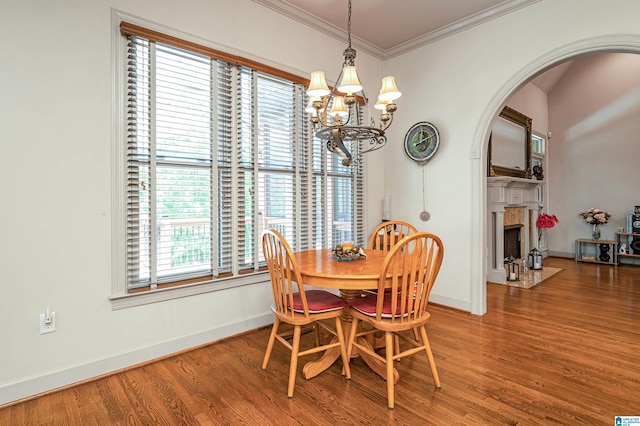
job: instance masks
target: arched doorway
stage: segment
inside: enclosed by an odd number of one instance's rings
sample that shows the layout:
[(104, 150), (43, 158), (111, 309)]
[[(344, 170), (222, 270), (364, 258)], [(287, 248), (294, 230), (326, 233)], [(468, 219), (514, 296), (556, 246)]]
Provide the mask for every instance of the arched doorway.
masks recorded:
[(633, 53), (640, 54), (640, 36), (627, 35), (615, 35), (578, 41), (554, 50), (532, 61), (506, 82), (502, 86), (487, 105), (478, 123), (473, 140), (472, 150), (475, 154), (472, 158), (472, 202), (475, 209), (480, 211), (472, 224), (471, 243), (476, 249), (473, 253), (471, 261), (471, 313), (482, 316), (486, 311), (486, 262), (487, 238), (485, 225), (487, 208), (486, 191), (486, 179), (487, 143), (491, 129), (491, 124), (506, 100), (536, 75), (561, 63), (587, 54), (600, 53)]

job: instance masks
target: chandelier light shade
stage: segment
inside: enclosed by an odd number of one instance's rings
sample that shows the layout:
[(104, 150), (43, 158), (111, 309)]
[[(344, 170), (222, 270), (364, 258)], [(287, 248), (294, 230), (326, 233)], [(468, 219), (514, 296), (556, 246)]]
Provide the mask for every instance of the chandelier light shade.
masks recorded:
[(320, 97), (328, 95), (331, 92), (327, 85), (324, 73), (321, 71), (315, 71), (311, 74), (310, 83), (307, 91), (307, 95), (314, 97)]
[(379, 95), (379, 99), (385, 101), (392, 101), (397, 99), (401, 97), (401, 93), (397, 87), (395, 80), (395, 77), (391, 76), (385, 76), (382, 81), (382, 86)]
[(348, 1), (348, 20), (347, 24), (348, 46), (343, 52), (344, 61), (340, 72), (336, 80), (337, 86), (329, 89), (323, 71), (312, 72), (308, 89), (309, 102), (304, 111), (310, 114), (315, 134), (326, 145), (328, 150), (343, 157), (342, 164), (348, 166), (359, 159), (354, 158), (343, 142), (351, 140), (361, 144), (360, 155), (382, 148), (388, 142), (384, 132), (392, 124), (393, 116), (397, 109), (395, 102), (401, 95), (393, 76), (387, 76), (382, 79), (382, 83), (375, 109), (380, 110), (379, 125), (371, 118), (369, 126), (362, 123), (368, 115), (368, 100), (358, 74), (355, 64), (356, 51), (351, 47), (351, 0)]
[(348, 96), (358, 92), (362, 91), (363, 88), (360, 82), (359, 78), (357, 74), (357, 70), (355, 66), (347, 66), (343, 68), (342, 79), (338, 87), (339, 91), (347, 94)]
[(383, 100), (379, 98), (378, 99), (375, 105), (374, 104), (374, 108), (383, 111), (385, 111), (387, 106), (388, 105), (392, 102), (390, 101)]
[(312, 114), (316, 113), (316, 110), (314, 106), (313, 107), (313, 102), (316, 101), (320, 100), (320, 97), (318, 96), (310, 96), (309, 99), (307, 106), (305, 109), (305, 112), (308, 113)]
[(338, 121), (342, 122), (343, 118), (346, 119), (349, 113), (346, 106), (344, 97), (340, 96), (334, 98), (330, 112), (331, 117), (333, 117), (334, 122), (337, 123)]

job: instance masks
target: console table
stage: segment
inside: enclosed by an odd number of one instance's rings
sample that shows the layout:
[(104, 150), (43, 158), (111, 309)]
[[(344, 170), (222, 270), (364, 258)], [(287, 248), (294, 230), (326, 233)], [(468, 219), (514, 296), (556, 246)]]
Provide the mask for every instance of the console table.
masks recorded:
[[(612, 240), (577, 239), (575, 241), (575, 261), (612, 265), (617, 266), (615, 250), (616, 250), (616, 241)], [(593, 257), (589, 254), (586, 251), (593, 252)], [(593, 250), (588, 249), (593, 245)]]

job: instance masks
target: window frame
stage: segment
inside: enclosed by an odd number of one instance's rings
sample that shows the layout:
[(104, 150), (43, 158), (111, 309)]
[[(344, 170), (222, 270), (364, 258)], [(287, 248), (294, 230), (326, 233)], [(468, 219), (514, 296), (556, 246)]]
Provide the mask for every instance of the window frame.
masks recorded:
[[(126, 124), (127, 110), (124, 106), (127, 98), (126, 89), (126, 63), (124, 53), (127, 49), (127, 38), (121, 34), (121, 25), (132, 25), (139, 31), (148, 31), (151, 37), (161, 34), (176, 43), (177, 47), (189, 49), (201, 45), (187, 41), (189, 36), (148, 23), (137, 18), (114, 11), (112, 15), (112, 83), (113, 88), (112, 105), (112, 198), (112, 289), (110, 299), (113, 310), (120, 309), (248, 285), (266, 282), (269, 278), (266, 270), (237, 271), (237, 261), (230, 276), (195, 282), (186, 281), (160, 288), (153, 288), (136, 291), (128, 288), (127, 275), (127, 251), (126, 246), (127, 232), (126, 189), (126, 173), (127, 165), (125, 140), (127, 135)], [(207, 52), (215, 52), (223, 60), (246, 64), (255, 70), (274, 75), (274, 71), (278, 71), (278, 76), (306, 86), (308, 80), (293, 74), (232, 54), (204, 47)], [(306, 229), (302, 229), (303, 223), (299, 221), (303, 213), (297, 210), (294, 225), (304, 233), (309, 233), (304, 238), (313, 241), (313, 231), (315, 227), (310, 200), (307, 213)], [(364, 162), (358, 165), (358, 177), (353, 183), (361, 187), (354, 194), (351, 203), (360, 205), (363, 213), (364, 205), (362, 185), (364, 184)], [(307, 159), (310, 170), (305, 178), (311, 181), (320, 175), (326, 182), (333, 174), (327, 171), (327, 164), (320, 173), (313, 168), (311, 159)], [(351, 225), (360, 239), (364, 238), (363, 219), (356, 214)], [(322, 240), (329, 238), (330, 229), (324, 229)], [(237, 222), (237, 209), (232, 209), (232, 221)], [(212, 257), (216, 255), (218, 243), (213, 243)], [(325, 187), (321, 194), (325, 199), (329, 196)], [(299, 246), (301, 238), (298, 234), (294, 244)], [(319, 142), (312, 137), (313, 145)], [(239, 235), (234, 231), (234, 239)]]
[[(543, 169), (543, 172), (547, 170), (547, 158), (546, 154), (547, 148), (547, 138), (543, 135), (536, 132), (532, 132), (531, 168), (536, 165), (541, 165)], [(538, 200), (538, 216), (544, 213), (546, 209), (547, 181), (543, 180), (541, 184), (537, 186)], [(542, 252), (548, 251), (547, 240), (547, 236), (548, 230), (543, 228), (539, 230), (538, 249)], [(543, 149), (540, 150), (534, 150), (535, 143), (532, 141), (537, 138), (540, 142), (538, 145)]]

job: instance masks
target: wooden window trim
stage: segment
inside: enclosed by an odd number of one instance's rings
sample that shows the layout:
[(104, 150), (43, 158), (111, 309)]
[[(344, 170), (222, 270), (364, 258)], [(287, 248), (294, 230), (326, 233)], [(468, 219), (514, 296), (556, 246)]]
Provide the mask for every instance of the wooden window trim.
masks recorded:
[[(246, 58), (201, 45), (193, 42), (188, 41), (137, 25), (125, 21), (121, 21), (120, 26), (121, 34), (125, 36), (132, 35), (148, 39), (148, 40), (161, 43), (205, 55), (213, 59), (218, 59), (234, 65), (246, 66), (255, 70), (288, 80), (308, 87), (310, 80), (295, 74)], [(364, 104), (364, 99), (361, 95), (356, 95), (357, 103)], [(347, 94), (337, 91), (339, 95), (345, 96)], [(329, 86), (329, 90), (333, 90), (333, 86)]]
[(249, 67), (255, 70), (267, 73), (271, 75), (289, 80), (307, 86), (309, 85), (309, 79), (279, 69), (253, 60), (236, 55), (231, 54), (165, 34), (127, 22), (122, 21), (120, 25), (121, 34), (126, 35), (132, 35), (142, 37), (152, 41), (157, 42), (198, 53), (216, 59), (222, 60), (231, 64)]

